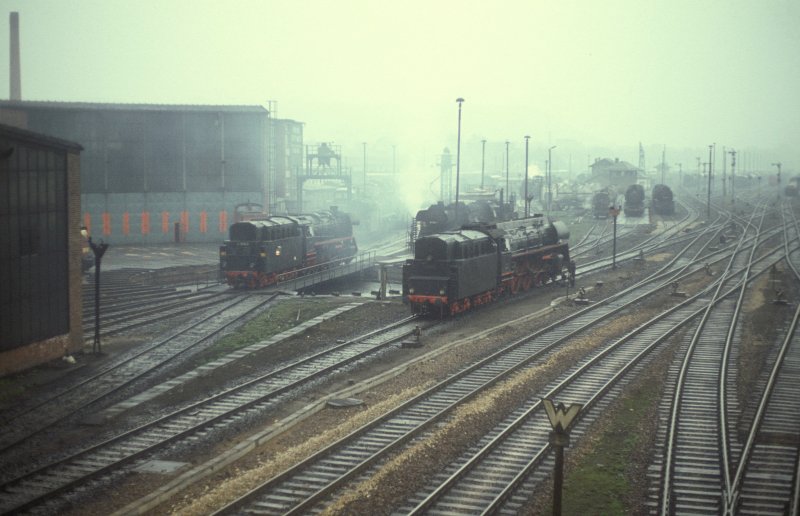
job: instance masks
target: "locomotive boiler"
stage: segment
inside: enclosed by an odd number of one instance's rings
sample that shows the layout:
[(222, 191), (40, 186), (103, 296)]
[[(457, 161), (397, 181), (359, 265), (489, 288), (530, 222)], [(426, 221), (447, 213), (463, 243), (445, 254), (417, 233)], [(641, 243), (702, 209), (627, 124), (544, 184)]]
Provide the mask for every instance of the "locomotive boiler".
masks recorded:
[(332, 207), (330, 211), (324, 211), (307, 214), (267, 216), (259, 220), (247, 220), (234, 223), (229, 227), (229, 237), (220, 248), (220, 268), (230, 286), (242, 288), (256, 288), (271, 285), (282, 279), (288, 279), (302, 273), (302, 269), (321, 264), (334, 265), (349, 261), (357, 252), (357, 246), (352, 231), (353, 223), (348, 215)]
[(658, 184), (654, 186), (652, 193), (652, 208), (654, 213), (661, 215), (674, 215), (674, 204), (673, 193), (669, 186), (662, 184)]
[(598, 219), (601, 218), (607, 218), (609, 215), (609, 207), (615, 205), (617, 196), (615, 189), (612, 187), (607, 187), (595, 193), (592, 197), (592, 210), (594, 218)]
[(456, 215), (455, 203), (445, 204), (441, 201), (417, 212), (414, 222), (416, 226), (415, 237), (425, 236), (459, 228), (466, 224), (485, 223), (492, 223), (510, 220), (516, 216), (514, 209), (514, 199), (505, 203), (501, 194), (500, 199), (478, 200), (469, 203), (459, 202), (458, 220), (454, 219)]
[(645, 195), (643, 186), (638, 184), (632, 184), (627, 189), (625, 195), (624, 212), (626, 216), (641, 216), (644, 214), (645, 202)]
[(560, 279), (574, 282), (575, 265), (570, 259), (568, 244), (569, 232), (562, 222), (545, 223), (541, 214), (528, 218), (492, 224), (474, 224), (460, 229), (421, 237), (417, 240), (414, 258), (407, 260), (403, 267), (403, 300), (410, 305), (412, 313), (434, 314), (449, 316), (468, 310), (473, 307), (490, 303), (505, 295), (510, 295)]

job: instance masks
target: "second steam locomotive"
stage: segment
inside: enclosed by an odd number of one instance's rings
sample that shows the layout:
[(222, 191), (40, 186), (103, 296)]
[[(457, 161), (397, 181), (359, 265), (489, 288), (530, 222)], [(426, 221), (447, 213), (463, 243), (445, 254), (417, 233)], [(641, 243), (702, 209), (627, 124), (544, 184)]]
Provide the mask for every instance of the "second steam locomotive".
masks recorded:
[(570, 259), (568, 244), (569, 231), (562, 222), (553, 222), (546, 225), (541, 214), (527, 218), (493, 224), (478, 224), (464, 227), (460, 230), (448, 231), (419, 238), (416, 243), (414, 258), (407, 260), (403, 267), (403, 300), (411, 306), (412, 313), (425, 313), (450, 316), (493, 301), (503, 295), (508, 295), (561, 278), (574, 283), (575, 264)]
[(353, 223), (348, 215), (332, 206), (331, 210), (299, 215), (265, 216), (259, 219), (236, 222), (229, 227), (229, 239), (220, 248), (220, 267), (228, 284), (235, 287), (250, 288), (264, 287), (276, 283), (279, 279), (290, 278), (300, 273), (303, 268), (328, 263), (339, 263), (349, 261), (358, 252), (352, 229)]

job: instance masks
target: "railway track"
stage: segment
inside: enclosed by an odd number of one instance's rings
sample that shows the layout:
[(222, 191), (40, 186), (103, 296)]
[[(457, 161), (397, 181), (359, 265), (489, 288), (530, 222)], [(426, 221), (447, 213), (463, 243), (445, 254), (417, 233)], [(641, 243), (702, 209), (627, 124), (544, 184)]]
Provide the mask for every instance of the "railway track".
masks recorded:
[(284, 366), (229, 390), (192, 404), (51, 464), (4, 483), (0, 489), (0, 512), (17, 511), (45, 507), (49, 500), (79, 486), (85, 486), (95, 479), (107, 475), (136, 460), (178, 443), (190, 443), (199, 436), (221, 431), (251, 416), (261, 414), (283, 400), (286, 395), (312, 383), (325, 376), (376, 353), (412, 334), (419, 323), (415, 318), (407, 318), (381, 329)]
[[(534, 486), (546, 478), (552, 469), (548, 438), (551, 427), (538, 399), (531, 399), (527, 407), (491, 432), (491, 438), (484, 438), (479, 452), (464, 458), (458, 463), (447, 468), (454, 473), (439, 478), (440, 486), (412, 499), (415, 504), (403, 507), (401, 512), (420, 514), (424, 512), (442, 513), (451, 512), (486, 513), (520, 511), (534, 490)], [(572, 433), (580, 437), (608, 403), (604, 396), (611, 391), (620, 391), (626, 382), (626, 373), (639, 367), (638, 361), (646, 361), (648, 353), (675, 331), (692, 322), (705, 308), (707, 295), (698, 295), (637, 329), (604, 351), (608, 355), (593, 358), (590, 362), (566, 374), (566, 378), (543, 394), (543, 398), (558, 398), (558, 402), (582, 404), (583, 408), (580, 416), (582, 420)]]
[[(722, 308), (706, 314), (698, 330), (685, 345), (686, 351), (681, 366), (673, 371), (672, 387), (673, 399), (662, 407), (664, 447), (655, 454), (664, 460), (655, 462), (653, 476), (659, 486), (651, 491), (657, 502), (652, 504), (654, 510), (661, 514), (681, 513), (730, 514), (786, 514), (792, 499), (791, 480), (794, 476), (798, 454), (796, 445), (778, 460), (769, 437), (760, 433), (761, 422), (779, 371), (784, 370), (784, 380), (795, 378), (791, 362), (785, 364), (781, 359), (790, 347), (797, 315), (775, 360), (772, 373), (748, 436), (744, 443), (739, 440), (735, 430), (743, 422), (741, 412), (736, 402), (736, 373), (732, 358), (737, 355), (739, 342), (738, 316), (744, 295), (743, 287), (735, 299), (722, 299)], [(795, 436), (799, 425), (800, 400), (794, 383), (792, 388), (783, 383), (781, 403), (776, 403), (770, 415), (781, 429), (793, 424)], [(790, 239), (787, 233), (784, 239), (784, 256), (793, 256), (788, 243)]]
[[(791, 323), (782, 342), (767, 359), (772, 361), (749, 431), (742, 441), (741, 450), (735, 470), (731, 471), (724, 501), (726, 511), (741, 514), (797, 514), (800, 510), (800, 470), (800, 440), (797, 435), (800, 428), (800, 392), (797, 388), (800, 383), (800, 334), (797, 329), (800, 312), (799, 305), (795, 310)], [(788, 224), (784, 223), (787, 232), (784, 240), (787, 262), (796, 279), (800, 279), (800, 252), (789, 250)], [(797, 222), (792, 211), (792, 219), (795, 236), (800, 233)]]
[(269, 298), (257, 296), (233, 297), (217, 303), (213, 309), (189, 322), (169, 335), (147, 345), (121, 355), (91, 374), (81, 371), (63, 379), (59, 384), (56, 391), (50, 391), (43, 398), (33, 399), (23, 405), (15, 407), (3, 413), (4, 431), (0, 440), (0, 456), (21, 443), (57, 423), (92, 405), (99, 403), (121, 389), (190, 353), (195, 352), (214, 336), (235, 325), (272, 302), (277, 295)]
[[(589, 331), (591, 327), (633, 306), (638, 302), (663, 288), (665, 281), (674, 279), (674, 271), (666, 271), (647, 282), (642, 282), (600, 304), (583, 310), (530, 336), (510, 344), (500, 351), (444, 381), (436, 386), (355, 432), (341, 441), (333, 444), (279, 475), (223, 509), (219, 513), (257, 512), (271, 514), (297, 514), (309, 511), (330, 494), (363, 472), (369, 471), (392, 451), (422, 435), (429, 429), (447, 418), (452, 409), (498, 381), (529, 365), (545, 360), (567, 339)], [(686, 274), (700, 270), (701, 264), (689, 265)]]
[[(220, 297), (226, 294), (224, 290), (216, 290), (187, 296), (182, 298), (171, 299), (161, 302), (153, 303), (149, 301), (141, 301), (133, 303), (118, 311), (107, 314), (101, 309), (101, 336), (109, 336), (121, 333), (136, 328), (173, 318), (177, 316), (189, 314), (212, 307), (220, 302)], [(94, 320), (93, 316), (84, 315), (84, 325), (83, 330), (87, 340), (91, 340), (94, 329)]]

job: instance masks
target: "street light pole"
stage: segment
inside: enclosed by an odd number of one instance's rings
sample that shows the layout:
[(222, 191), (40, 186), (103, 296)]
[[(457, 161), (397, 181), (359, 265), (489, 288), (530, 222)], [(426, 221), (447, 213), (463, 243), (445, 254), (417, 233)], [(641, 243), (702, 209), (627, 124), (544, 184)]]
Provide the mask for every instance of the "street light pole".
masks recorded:
[(708, 174), (708, 178), (707, 207), (707, 217), (710, 222), (711, 216), (711, 201), (710, 203), (711, 195), (712, 168), (712, 158), (713, 146), (709, 144), (709, 151)]
[(509, 144), (511, 143), (507, 140), (505, 141), (506, 151), (506, 200), (510, 208), (510, 200), (509, 177)]
[(485, 162), (485, 153), (486, 139), (482, 139), (482, 158), (481, 179), (481, 191), (483, 191), (484, 187)]
[(530, 202), (528, 194), (528, 170), (529, 148), (529, 142), (530, 136), (526, 135), (525, 137), (525, 173), (524, 177), (525, 181), (524, 189), (525, 197), (525, 208), (524, 212), (525, 218), (529, 217), (529, 202)]
[(457, 176), (456, 176), (455, 219), (456, 224), (460, 227), (459, 220), (459, 193), (460, 171), (460, 156), (461, 134), (461, 118), (462, 104), (465, 100), (460, 97), (455, 100), (458, 104), (458, 122), (457, 157)]
[(735, 205), (735, 177), (736, 157), (737, 151), (732, 149), (728, 152), (731, 156), (731, 203)]
[(366, 142), (362, 142), (363, 148), (363, 191), (362, 195), (366, 197), (366, 178), (367, 174), (366, 163), (366, 148), (367, 144)]
[(547, 215), (549, 220), (550, 215), (552, 196), (551, 184), (552, 182), (552, 164), (551, 151), (557, 146), (551, 146), (548, 150), (548, 163), (546, 173), (547, 171), (547, 196), (548, 194), (547, 203)]

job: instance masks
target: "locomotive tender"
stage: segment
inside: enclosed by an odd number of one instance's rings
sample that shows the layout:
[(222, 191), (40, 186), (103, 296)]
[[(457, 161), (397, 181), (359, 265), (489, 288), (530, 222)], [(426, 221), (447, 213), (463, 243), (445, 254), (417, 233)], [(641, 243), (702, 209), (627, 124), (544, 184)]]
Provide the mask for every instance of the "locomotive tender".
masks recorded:
[(419, 238), (416, 243), (414, 258), (407, 260), (403, 267), (403, 300), (411, 306), (412, 313), (438, 314), (442, 316), (454, 315), (474, 307), (492, 302), (504, 295), (509, 295), (554, 281), (559, 277), (574, 283), (575, 264), (570, 260), (568, 244), (569, 232), (562, 222), (553, 222), (546, 225), (542, 214), (537, 214), (532, 217), (493, 224), (478, 224), (466, 226), (460, 230), (448, 231)]
[(295, 277), (303, 268), (326, 263), (339, 263), (349, 261), (357, 252), (357, 246), (352, 231), (353, 223), (348, 215), (333, 207), (329, 210), (307, 214), (266, 216), (260, 219), (247, 220), (232, 224), (229, 229), (229, 238), (220, 248), (220, 267), (228, 284), (235, 287), (252, 288), (264, 287), (275, 283), (280, 279)]

